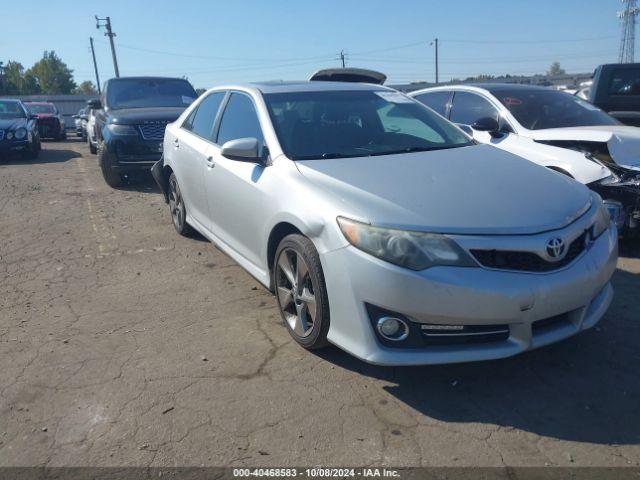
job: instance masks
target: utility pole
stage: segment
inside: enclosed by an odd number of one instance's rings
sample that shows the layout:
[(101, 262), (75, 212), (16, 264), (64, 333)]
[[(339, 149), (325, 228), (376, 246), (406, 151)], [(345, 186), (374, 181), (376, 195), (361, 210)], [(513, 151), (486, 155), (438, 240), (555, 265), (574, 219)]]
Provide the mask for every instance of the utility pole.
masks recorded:
[(97, 85), (98, 95), (101, 95), (101, 91), (100, 82), (97, 64), (95, 54), (94, 46), (92, 37), (90, 37), (90, 42), (91, 50), (93, 61)]
[(342, 68), (345, 68), (345, 57), (344, 50), (341, 50), (340, 55), (340, 59), (342, 64)]
[(116, 78), (120, 77), (116, 54), (115, 50), (114, 39), (116, 35), (112, 30), (111, 24), (110, 17), (103, 18), (99, 18), (95, 15), (96, 23), (96, 28), (99, 29), (104, 26), (106, 30), (105, 36), (109, 37), (114, 67)]
[(634, 63), (635, 36), (636, 20), (638, 15), (640, 14), (640, 10), (637, 6), (637, 0), (622, 0), (624, 6), (624, 10), (616, 14), (621, 21), (621, 40), (619, 52), (619, 63)]
[(438, 38), (436, 38), (429, 44), (435, 46), (435, 81), (436, 85), (439, 84), (439, 57), (438, 59), (439, 51), (439, 42)]

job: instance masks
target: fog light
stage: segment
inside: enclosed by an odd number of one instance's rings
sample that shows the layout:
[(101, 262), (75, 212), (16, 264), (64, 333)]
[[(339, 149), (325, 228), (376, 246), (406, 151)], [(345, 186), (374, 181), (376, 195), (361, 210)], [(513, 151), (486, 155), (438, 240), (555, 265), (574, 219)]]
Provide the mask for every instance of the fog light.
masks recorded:
[(381, 317), (377, 323), (377, 329), (381, 336), (388, 340), (395, 341), (401, 341), (407, 338), (409, 331), (408, 325), (402, 320), (392, 317)]

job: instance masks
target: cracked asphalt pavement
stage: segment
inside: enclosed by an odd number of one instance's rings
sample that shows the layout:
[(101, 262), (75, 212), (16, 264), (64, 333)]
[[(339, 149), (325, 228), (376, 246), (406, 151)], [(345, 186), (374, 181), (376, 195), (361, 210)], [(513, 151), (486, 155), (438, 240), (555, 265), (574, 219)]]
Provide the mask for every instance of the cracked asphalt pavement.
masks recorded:
[(297, 347), (283, 327), (272, 296), (237, 265), (203, 238), (182, 238), (173, 230), (166, 205), (149, 177), (120, 190), (110, 189), (103, 181), (95, 158), (83, 143), (46, 143), (38, 161), (0, 160), (0, 466), (404, 466), (640, 466), (640, 259), (640, 242), (625, 244), (614, 279), (616, 294), (613, 305), (598, 327), (559, 344), (502, 361), (421, 368), (384, 368), (367, 365), (334, 348), (316, 354)]

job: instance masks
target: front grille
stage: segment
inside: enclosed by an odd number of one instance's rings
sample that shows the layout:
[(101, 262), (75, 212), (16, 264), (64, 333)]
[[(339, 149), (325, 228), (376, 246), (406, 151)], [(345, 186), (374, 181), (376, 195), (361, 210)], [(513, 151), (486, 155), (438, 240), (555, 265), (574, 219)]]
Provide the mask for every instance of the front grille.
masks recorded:
[(551, 262), (546, 260), (534, 252), (527, 252), (499, 250), (486, 250), (472, 249), (471, 253), (482, 266), (495, 269), (534, 272), (547, 272), (557, 270), (563, 268), (571, 263), (583, 252), (586, 247), (586, 238), (587, 232), (585, 232), (571, 243), (568, 249), (566, 256), (561, 260), (557, 262)]
[(164, 135), (166, 126), (169, 122), (159, 122), (144, 124), (139, 126), (143, 139), (148, 140), (162, 141), (164, 139)]
[(4, 130), (0, 130), (0, 141), (4, 140), (5, 132)]

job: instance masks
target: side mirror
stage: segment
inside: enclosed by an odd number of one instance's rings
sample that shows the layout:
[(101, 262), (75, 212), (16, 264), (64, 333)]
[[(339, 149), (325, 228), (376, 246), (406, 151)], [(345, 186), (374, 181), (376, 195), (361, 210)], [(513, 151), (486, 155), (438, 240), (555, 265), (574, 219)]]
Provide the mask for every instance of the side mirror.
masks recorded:
[(87, 106), (92, 109), (97, 110), (98, 110), (102, 109), (102, 105), (100, 100), (98, 99), (94, 99), (87, 101)]
[(222, 156), (234, 160), (250, 162), (262, 163), (259, 154), (259, 143), (257, 139), (252, 137), (247, 138), (242, 138), (228, 141), (223, 144), (221, 150)]
[(477, 120), (471, 127), (473, 129), (479, 131), (485, 131), (489, 133), (493, 138), (497, 138), (503, 135), (502, 134), (498, 121), (494, 118), (490, 117), (484, 117)]

